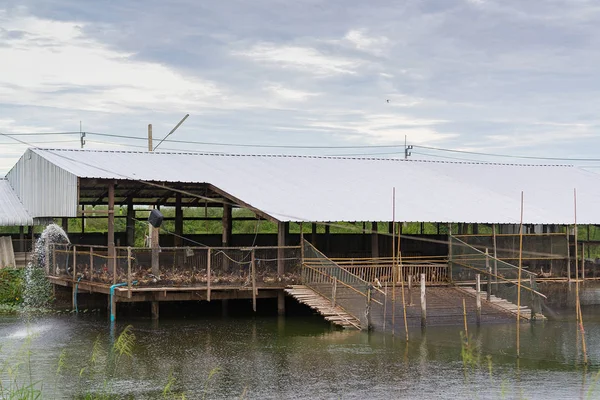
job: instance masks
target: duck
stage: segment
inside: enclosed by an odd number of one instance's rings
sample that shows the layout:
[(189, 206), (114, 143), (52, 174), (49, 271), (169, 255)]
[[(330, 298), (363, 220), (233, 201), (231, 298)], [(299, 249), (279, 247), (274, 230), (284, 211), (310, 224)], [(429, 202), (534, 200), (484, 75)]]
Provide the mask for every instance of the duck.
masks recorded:
[(552, 272), (550, 269), (548, 272), (544, 272), (543, 269), (543, 267), (540, 268), (540, 273), (539, 275), (544, 278), (549, 278), (552, 276)]

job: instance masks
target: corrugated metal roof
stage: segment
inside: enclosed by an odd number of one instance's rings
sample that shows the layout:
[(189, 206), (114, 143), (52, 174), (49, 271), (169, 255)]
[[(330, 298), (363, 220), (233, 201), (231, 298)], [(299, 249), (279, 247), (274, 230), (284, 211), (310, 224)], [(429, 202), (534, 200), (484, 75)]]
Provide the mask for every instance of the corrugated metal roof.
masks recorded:
[(28, 226), (33, 225), (33, 219), (27, 211), (6, 179), (0, 179), (0, 226)]
[(573, 188), (578, 190), (578, 223), (600, 223), (600, 209), (596, 203), (600, 196), (600, 175), (570, 166), (555, 166), (417, 161), (363, 158), (312, 157), (308, 156), (221, 155), (190, 153), (166, 153), (33, 149), (32, 151), (72, 175), (83, 178), (131, 179), (171, 182), (185, 182), (208, 183), (283, 221), (392, 221), (392, 189), (396, 188), (396, 221), (491, 223), (518, 223), (520, 214), (520, 192), (524, 191), (525, 203), (524, 222), (534, 224), (568, 224), (573, 222)]

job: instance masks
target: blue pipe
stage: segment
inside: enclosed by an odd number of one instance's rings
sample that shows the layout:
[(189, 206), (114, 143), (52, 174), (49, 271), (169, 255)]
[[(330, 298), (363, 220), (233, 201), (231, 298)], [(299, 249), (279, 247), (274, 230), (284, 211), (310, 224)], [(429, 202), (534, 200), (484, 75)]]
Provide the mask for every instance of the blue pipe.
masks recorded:
[(75, 312), (78, 313), (78, 304), (77, 299), (78, 289), (78, 285), (82, 278), (82, 276), (80, 276), (75, 284), (74, 302), (75, 308)]
[[(115, 311), (117, 311), (113, 309), (114, 305), (113, 300), (115, 288), (125, 286), (129, 284), (126, 282), (124, 282), (122, 283), (115, 284), (110, 286), (110, 320), (111, 322), (115, 321)], [(137, 280), (132, 282), (132, 286), (138, 283), (138, 281)]]

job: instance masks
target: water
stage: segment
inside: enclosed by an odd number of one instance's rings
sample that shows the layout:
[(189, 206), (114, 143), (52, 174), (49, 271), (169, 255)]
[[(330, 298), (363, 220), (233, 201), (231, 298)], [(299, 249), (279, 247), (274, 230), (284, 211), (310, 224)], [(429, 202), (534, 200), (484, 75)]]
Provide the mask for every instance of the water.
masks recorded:
[[(0, 317), (0, 362), (18, 354), (20, 349), (29, 342), (33, 379), (44, 379), (47, 397), (51, 397), (55, 385), (59, 398), (70, 398), (86, 390), (102, 391), (104, 387), (125, 397), (140, 399), (159, 399), (170, 375), (175, 378), (174, 391), (191, 399), (198, 398), (216, 399), (242, 398), (257, 399), (306, 399), (481, 398), (528, 398), (545, 399), (564, 398), (600, 398), (600, 388), (593, 389), (589, 397), (586, 392), (600, 367), (600, 311), (589, 309), (585, 312), (587, 342), (591, 364), (586, 371), (580, 366), (576, 325), (568, 320), (523, 325), (521, 333), (521, 360), (515, 358), (515, 325), (471, 326), (472, 346), (478, 350), (480, 361), (478, 366), (465, 368), (461, 358), (460, 327), (428, 328), (426, 332), (413, 331), (408, 344), (403, 340), (403, 335), (371, 334), (333, 329), (319, 318), (311, 316), (282, 319), (275, 317), (238, 318), (202, 317), (164, 319), (156, 323), (144, 318), (122, 319), (116, 327), (117, 332), (130, 323), (136, 338), (133, 361), (123, 357), (119, 362), (117, 377), (105, 381), (106, 372), (112, 364), (106, 350), (110, 345), (111, 330), (104, 315), (52, 315), (28, 321), (14, 317)], [(94, 374), (87, 378), (88, 370), (79, 379), (81, 368), (87, 367), (97, 338), (99, 359)], [(66, 355), (65, 366), (56, 381), (57, 361), (64, 350)], [(207, 386), (206, 379), (214, 368), (219, 368)], [(27, 333), (34, 333), (35, 337), (29, 341)], [(486, 355), (491, 355), (491, 364), (487, 362)]]
[(25, 276), (24, 305), (27, 308), (38, 308), (46, 306), (51, 297), (51, 286), (46, 277), (45, 272), (46, 259), (48, 256), (46, 253), (47, 247), (51, 244), (66, 244), (70, 243), (68, 236), (61, 227), (55, 224), (50, 224), (44, 230), (36, 242), (33, 252), (32, 262), (27, 264)]

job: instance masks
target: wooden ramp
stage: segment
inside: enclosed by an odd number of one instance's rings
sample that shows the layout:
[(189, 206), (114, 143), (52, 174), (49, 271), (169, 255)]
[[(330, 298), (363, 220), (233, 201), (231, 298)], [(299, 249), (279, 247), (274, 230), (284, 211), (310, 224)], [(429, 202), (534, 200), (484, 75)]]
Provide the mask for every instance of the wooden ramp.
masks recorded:
[(333, 306), (331, 301), (304, 285), (292, 285), (285, 289), (286, 293), (295, 298), (299, 302), (307, 305), (318, 312), (319, 314), (323, 315), (326, 320), (334, 324), (344, 328), (361, 330), (360, 321), (355, 317), (347, 312), (339, 306)]
[[(507, 300), (491, 295), (488, 303), (494, 306), (510, 313), (516, 316), (519, 308), (516, 304), (512, 303)], [(520, 306), (520, 315), (521, 319), (530, 321), (531, 319), (532, 312), (530, 308), (526, 306)], [(476, 298), (477, 294), (476, 289), (469, 287), (461, 287), (460, 290)], [(480, 294), (482, 302), (487, 302), (487, 295), (485, 292), (481, 292)], [(543, 315), (539, 314), (535, 314), (535, 319), (546, 319)]]

